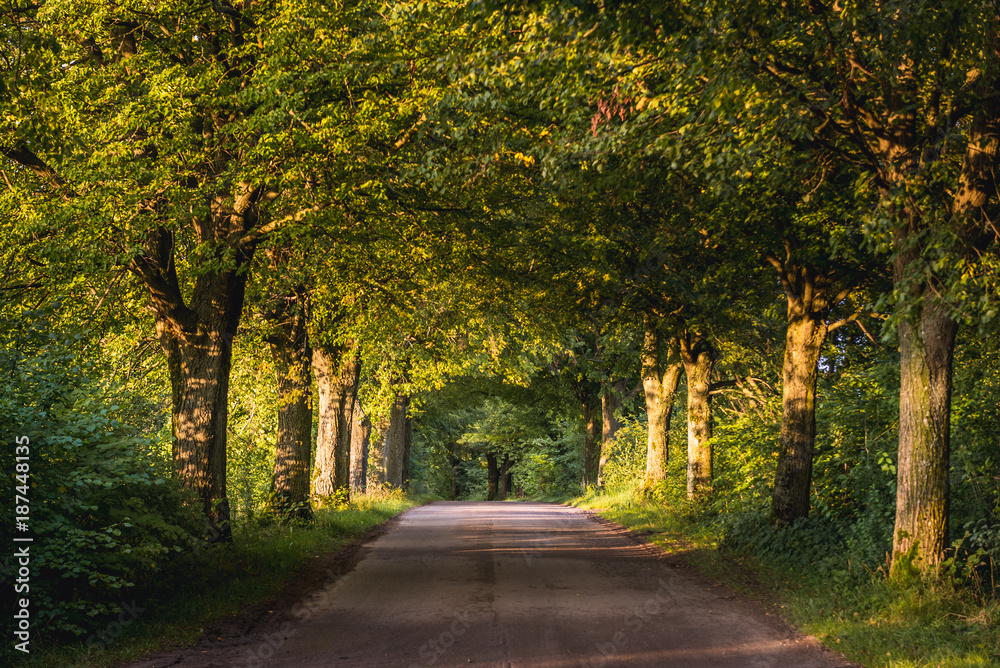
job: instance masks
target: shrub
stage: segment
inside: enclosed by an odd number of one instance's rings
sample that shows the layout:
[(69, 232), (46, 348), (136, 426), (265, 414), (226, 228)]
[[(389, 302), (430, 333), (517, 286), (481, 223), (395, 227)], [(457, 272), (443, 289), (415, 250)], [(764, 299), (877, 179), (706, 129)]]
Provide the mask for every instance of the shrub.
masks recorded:
[[(179, 553), (189, 552), (203, 524), (195, 503), (175, 481), (164, 477), (163, 449), (118, 419), (121, 409), (107, 400), (115, 392), (91, 378), (89, 365), (69, 348), (71, 338), (42, 330), (44, 319), (29, 329), (20, 324), (34, 319), (3, 323), (7, 332), (18, 332), (18, 340), (0, 350), (0, 437), (5, 445), (0, 456), (4, 472), (14, 471), (14, 437), (30, 438), (29, 483), (31, 554), (30, 602), (34, 628), (55, 635), (81, 635), (107, 622), (107, 616), (121, 612), (120, 604), (136, 596), (126, 591), (133, 588), (154, 589), (165, 567), (177, 565)], [(0, 483), (3, 499), (13, 499), (19, 481), (5, 474)], [(7, 563), (3, 574), (6, 579), (13, 575), (13, 564)], [(143, 402), (139, 396), (117, 396), (119, 400)], [(12, 545), (10, 535), (3, 542)], [(13, 529), (5, 523), (4, 532)]]

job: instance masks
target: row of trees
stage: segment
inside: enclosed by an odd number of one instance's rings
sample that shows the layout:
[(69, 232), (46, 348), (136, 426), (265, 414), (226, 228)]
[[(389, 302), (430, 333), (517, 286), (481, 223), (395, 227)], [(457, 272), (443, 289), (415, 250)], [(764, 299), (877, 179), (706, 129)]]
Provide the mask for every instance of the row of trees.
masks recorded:
[[(808, 513), (815, 423), (816, 375), (828, 335), (868, 314), (890, 316), (888, 328), (876, 328), (899, 343), (899, 451), (893, 555), (931, 566), (942, 560), (947, 537), (952, 362), (958, 326), (987, 327), (996, 312), (991, 285), (994, 268), (997, 141), (997, 19), (993, 4), (894, 2), (862, 5), (707, 2), (613, 6), (534, 6), (506, 20), (463, 79), (472, 90), (484, 78), (510, 110), (521, 104), (554, 111), (545, 119), (555, 138), (532, 145), (570, 198), (588, 198), (621, 225), (619, 279), (589, 283), (596, 300), (644, 317), (650, 404), (646, 412), (656, 419), (673, 364), (683, 363), (687, 379), (689, 490), (705, 489), (711, 477), (709, 404), (711, 368), (716, 356), (709, 333), (725, 326), (731, 300), (747, 313), (769, 290), (755, 296), (749, 279), (765, 267), (775, 270), (787, 300), (781, 442), (773, 490), (772, 521), (787, 525)], [(655, 460), (661, 436), (650, 436), (651, 461)], [(546, 85), (529, 87), (526, 82), (541, 72)], [(660, 464), (648, 467), (654, 481)], [(659, 347), (671, 340), (672, 353)]]
[[(228, 386), (234, 337), (259, 330), (279, 369), (279, 429), (273, 486), (276, 502), (300, 509), (309, 490), (310, 370), (315, 372), (319, 421), (313, 488), (324, 495), (349, 484), (352, 422), (370, 412), (374, 431), (399, 435), (383, 475), (402, 483), (406, 428), (380, 426), (379, 416), (406, 415), (406, 397), (470, 371), (527, 384), (537, 371), (566, 380), (584, 422), (582, 481), (599, 484), (623, 399), (643, 395), (649, 428), (644, 484), (654, 488), (668, 476), (670, 419), (682, 379), (686, 388), (688, 494), (710, 496), (713, 482), (713, 397), (724, 391), (751, 407), (766, 402), (767, 386), (782, 388), (781, 434), (771, 496), (771, 521), (783, 527), (809, 514), (818, 376), (845, 349), (864, 339), (898, 342), (900, 375), (897, 486), (893, 554), (931, 567), (941, 560), (947, 540), (952, 360), (959, 325), (986, 331), (995, 317), (993, 212), (998, 139), (996, 14), (989, 2), (884, 2), (861, 6), (706, 0), (672, 3), (395, 3), (361, 2), (329, 7), (303, 0), (295, 3), (166, 3), (143, 9), (42, 2), (4, 11), (0, 153), (7, 188), (1, 196), (10, 220), (6, 295), (23, 300), (43, 286), (96, 308), (116, 301), (139, 320), (147, 307), (169, 371), (176, 474), (199, 495), (217, 531), (225, 535)], [(767, 313), (778, 294), (784, 301), (781, 378), (769, 377), (753, 357), (774, 338)], [(355, 409), (359, 369), (373, 382), (368, 411)], [(744, 365), (717, 366), (737, 348), (746, 352)], [(121, 299), (128, 273), (144, 290)]]
[[(382, 14), (377, 3), (331, 8), (311, 4), (264, 3), (248, 7), (180, 2), (144, 8), (47, 3), (12, 5), (3, 12), (3, 105), (4, 208), (12, 224), (6, 232), (6, 295), (30, 301), (42, 291), (89, 304), (86, 288), (103, 293), (95, 307), (118, 304), (121, 321), (151, 313), (172, 389), (173, 459), (178, 477), (200, 496), (215, 533), (227, 537), (229, 517), (226, 484), (228, 393), (234, 336), (250, 327), (269, 345), (278, 371), (278, 428), (273, 490), (275, 507), (307, 509), (310, 486), (322, 496), (348, 486), (351, 444), (361, 354), (376, 360), (381, 346), (359, 343), (350, 327), (398, 334), (396, 314), (414, 306), (417, 287), (433, 270), (410, 262), (441, 256), (452, 247), (438, 238), (437, 213), (423, 210), (422, 189), (399, 176), (419, 152), (411, 138), (420, 121), (420, 101), (438, 86), (430, 67), (412, 62), (414, 40), (428, 39), (426, 28), (400, 39), (415, 18)], [(380, 445), (373, 480), (400, 486), (405, 475), (405, 395), (391, 389), (370, 407)], [(319, 423), (314, 474), (310, 467), (313, 369), (316, 381)], [(135, 278), (146, 294), (120, 298), (125, 272)], [(373, 362), (367, 376), (400, 372), (399, 368)], [(257, 318), (247, 326), (243, 315), (250, 305)]]

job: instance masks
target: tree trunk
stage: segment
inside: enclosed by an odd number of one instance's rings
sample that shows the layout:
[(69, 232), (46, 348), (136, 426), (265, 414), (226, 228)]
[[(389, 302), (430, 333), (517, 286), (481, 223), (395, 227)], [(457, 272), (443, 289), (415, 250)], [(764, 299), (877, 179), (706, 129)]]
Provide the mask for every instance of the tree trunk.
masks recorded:
[(894, 530), (893, 561), (915, 548), (917, 564), (936, 565), (943, 559), (948, 534), (950, 435), (950, 401), (953, 354), (957, 325), (944, 307), (933, 303), (925, 303), (916, 323), (904, 321), (899, 323), (901, 377), (900, 400), (900, 428), (897, 478), (896, 520)]
[(621, 425), (615, 414), (622, 404), (622, 383), (619, 381), (614, 383), (606, 383), (601, 396), (601, 407), (602, 425), (597, 477), (597, 486), (603, 486), (603, 471), (609, 457), (613, 442)]
[(390, 411), (389, 426), (385, 435), (386, 481), (391, 487), (402, 489), (406, 481), (404, 477), (407, 467), (407, 435), (409, 419), (407, 415), (409, 400), (407, 395), (398, 395)]
[(319, 422), (316, 445), (316, 459), (313, 485), (314, 493), (320, 496), (330, 496), (338, 490), (349, 490), (350, 449), (351, 445), (351, 427), (360, 371), (360, 365), (352, 350), (327, 350), (316, 346), (313, 350), (312, 362), (317, 384)]
[[(286, 306), (272, 320), (272, 331), (268, 338), (277, 373), (278, 399), (278, 421), (275, 464), (272, 477), (272, 488), (268, 506), (277, 516), (307, 519), (311, 516), (309, 497), (312, 426), (311, 386), (311, 352), (308, 345), (304, 312), (292, 312)], [(304, 306), (299, 298), (298, 307)]]
[(499, 493), (501, 500), (506, 500), (510, 493), (512, 482), (512, 475), (511, 470), (513, 463), (508, 455), (505, 454), (503, 463), (500, 468), (499, 473), (500, 488)]
[(448, 456), (451, 474), (451, 486), (450, 499), (455, 501), (458, 497), (458, 468), (461, 461), (458, 457), (453, 454), (449, 454)]
[[(900, 296), (899, 317), (900, 384), (899, 407), (900, 412), (896, 507), (891, 572), (895, 573), (901, 558), (913, 551), (913, 563), (921, 570), (938, 565), (944, 558), (948, 529), (950, 448), (950, 409), (953, 355), (957, 326), (948, 306), (940, 301), (934, 276), (927, 276), (921, 237), (933, 222), (913, 203), (900, 204), (895, 190), (909, 189), (911, 175), (919, 170), (920, 150), (914, 150), (919, 136), (914, 106), (905, 104), (915, 99), (916, 87), (912, 71), (905, 70), (901, 72), (902, 94), (891, 116), (887, 135), (881, 146), (885, 163), (890, 166), (885, 180), (896, 188), (883, 188), (883, 204), (895, 219), (893, 271), (894, 288)], [(972, 166), (982, 160), (987, 145), (970, 145), (963, 167), (962, 190), (954, 204), (964, 215), (980, 215), (964, 207), (976, 200), (976, 187), (965, 177), (979, 171)], [(980, 123), (973, 122), (970, 128), (974, 136)], [(988, 160), (987, 171), (992, 171), (995, 160)]]
[(350, 475), (350, 485), (352, 492), (364, 493), (366, 489), (367, 475), (367, 466), (372, 425), (368, 415), (363, 412), (359, 399), (355, 398), (351, 436)]
[(412, 443), (412, 421), (407, 414), (404, 419), (404, 444), (402, 468), (402, 488), (409, 491), (410, 485)]
[(179, 341), (171, 334), (161, 334), (161, 344), (168, 355), (172, 394), (175, 398), (172, 408), (172, 421), (174, 429), (173, 458), (175, 471), (184, 486), (195, 491), (200, 498), (208, 521), (208, 537), (211, 542), (231, 540), (230, 512), (226, 491), (226, 435), (228, 419), (228, 384), (231, 365), (232, 341), (217, 330)]
[(827, 325), (824, 314), (817, 314), (799, 298), (790, 296), (788, 300), (788, 313), (783, 370), (783, 410), (779, 453), (772, 496), (771, 522), (776, 526), (786, 526), (809, 514), (813, 453), (815, 438), (815, 406), (818, 363), (821, 349), (827, 335)]
[(487, 500), (492, 501), (496, 499), (498, 491), (499, 473), (496, 455), (492, 453), (486, 453), (488, 477), (488, 491)]
[(660, 358), (660, 338), (651, 316), (647, 315), (644, 320), (645, 328), (644, 342), (642, 354), (642, 379), (646, 406), (648, 429), (647, 456), (644, 485), (651, 486), (665, 481), (669, 459), (669, 435), (672, 410), (683, 367), (679, 360), (662, 364)]
[[(935, 566), (943, 560), (948, 534), (950, 447), (950, 408), (953, 353), (958, 326), (948, 307), (937, 299), (933, 286), (921, 278), (914, 281), (914, 273), (922, 271), (918, 248), (898, 252), (894, 264), (894, 281), (898, 289), (905, 288), (917, 305), (910, 317), (901, 317), (899, 322), (900, 380), (900, 417), (897, 471), (897, 490), (892, 562), (893, 573), (899, 560), (913, 550), (914, 564), (921, 569)], [(903, 237), (909, 229), (897, 233), (897, 248), (913, 247), (913, 241)]]
[(599, 412), (595, 404), (588, 400), (582, 403), (582, 411), (585, 429), (584, 434), (583, 457), (584, 457), (583, 476), (581, 491), (585, 492), (588, 485), (597, 485), (598, 481), (600, 454), (599, 448), (601, 432), (601, 426), (599, 418)]
[(372, 425), (369, 441), (368, 472), (368, 489), (383, 489), (388, 481), (387, 474), (387, 459), (386, 446), (390, 423), (390, 416), (386, 415), (378, 418)]
[(716, 356), (715, 349), (709, 341), (700, 335), (688, 331), (680, 340), (680, 351), (687, 381), (688, 456), (687, 477), (687, 492), (689, 499), (710, 492), (713, 476), (713, 467), (710, 382)]
[(234, 241), (256, 224), (257, 217), (255, 196), (238, 197), (235, 210), (222, 206), (198, 228), (198, 241), (216, 249), (219, 255), (232, 251), (233, 260), (199, 273), (193, 284), (189, 305), (182, 295), (174, 259), (175, 239), (173, 233), (162, 227), (149, 232), (142, 252), (131, 260), (129, 268), (147, 287), (156, 317), (156, 335), (166, 356), (171, 388), (174, 468), (182, 484), (199, 495), (208, 523), (208, 539), (213, 542), (231, 540), (230, 512), (226, 491), (228, 404), (228, 388), (232, 357), (232, 344), (242, 312), (248, 273), (245, 268), (251, 261), (255, 246), (253, 241)]

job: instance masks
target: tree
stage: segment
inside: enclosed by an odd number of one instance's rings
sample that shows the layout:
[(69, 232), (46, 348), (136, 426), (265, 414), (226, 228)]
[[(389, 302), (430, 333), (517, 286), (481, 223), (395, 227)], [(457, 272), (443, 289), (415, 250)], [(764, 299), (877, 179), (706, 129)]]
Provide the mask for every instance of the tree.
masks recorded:
[(902, 0), (837, 8), (819, 2), (790, 8), (771, 3), (738, 6), (725, 2), (702, 3), (718, 36), (727, 35), (718, 52), (736, 56), (746, 83), (737, 97), (755, 96), (754, 113), (770, 113), (786, 122), (779, 134), (812, 142), (859, 171), (861, 184), (877, 194), (881, 205), (867, 223), (866, 232), (873, 244), (890, 250), (901, 369), (899, 451), (893, 563), (906, 556), (925, 568), (941, 563), (947, 539), (952, 359), (959, 320), (957, 287), (969, 275), (977, 257), (995, 241), (990, 226), (1000, 134), (998, 21), (990, 2), (943, 2), (930, 7)]
[(312, 364), (317, 384), (317, 395), (319, 426), (316, 442), (316, 463), (313, 478), (313, 491), (320, 496), (329, 496), (340, 490), (348, 490), (350, 477), (351, 430), (361, 364), (350, 346), (332, 348), (316, 345), (312, 351)]
[(356, 397), (352, 415), (350, 465), (350, 488), (352, 492), (363, 493), (367, 490), (368, 461), (372, 425), (369, 417), (364, 411)]
[[(258, 246), (269, 234), (302, 225), (316, 212), (367, 194), (381, 154), (371, 150), (371, 135), (395, 131), (393, 124), (365, 123), (352, 111), (357, 101), (388, 94), (377, 67), (356, 67), (360, 63), (386, 63), (396, 52), (382, 49), (391, 33), (374, 6), (364, 3), (333, 12), (311, 5), (256, 4), (251, 7), (180, 2), (139, 12), (129, 8), (41, 3), (5, 16), (8, 37), (33, 57), (15, 59), (24, 68), (4, 70), (4, 90), (19, 90), (18, 81), (32, 80), (33, 94), (7, 100), (0, 111), (5, 132), (0, 152), (5, 161), (35, 175), (36, 184), (20, 212), (23, 220), (44, 220), (51, 244), (67, 238), (66, 229), (86, 248), (87, 255), (130, 270), (147, 289), (171, 379), (175, 441), (174, 461), (179, 477), (199, 495), (218, 539), (229, 536), (225, 478), (228, 374), (252, 260)], [(330, 152), (342, 155), (353, 152), (366, 160), (329, 161)], [(305, 39), (309, 39), (308, 58), (298, 56)], [(389, 113), (366, 105), (370, 117)]]
[(656, 317), (645, 313), (642, 367), (642, 378), (648, 426), (648, 438), (644, 485), (653, 486), (666, 480), (669, 451), (668, 447), (671, 418), (675, 395), (679, 385), (683, 369), (676, 346), (676, 340), (669, 341), (669, 350), (665, 351), (662, 336), (658, 330)]
[(306, 297), (300, 288), (294, 293), (285, 297), (265, 316), (271, 326), (270, 334), (266, 338), (274, 358), (277, 378), (278, 416), (277, 438), (271, 495), (269, 500), (270, 510), (281, 517), (311, 518), (310, 485), (312, 438), (312, 376), (310, 371), (311, 355), (307, 332)]

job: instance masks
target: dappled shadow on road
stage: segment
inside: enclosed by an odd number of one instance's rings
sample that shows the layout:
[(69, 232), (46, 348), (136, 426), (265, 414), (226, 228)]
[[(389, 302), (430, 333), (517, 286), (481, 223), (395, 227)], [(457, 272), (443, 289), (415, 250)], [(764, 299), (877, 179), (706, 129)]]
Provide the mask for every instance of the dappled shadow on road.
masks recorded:
[(189, 652), (182, 664), (198, 667), (221, 666), (442, 668), (464, 666), (551, 668), (622, 666), (654, 667), (828, 668), (845, 665), (755, 606), (718, 587), (707, 586), (675, 570), (661, 552), (613, 524), (595, 522), (578, 510), (553, 504), (445, 502), (414, 509), (402, 517), (395, 526), (358, 552), (353, 569), (277, 610), (269, 622), (248, 628), (242, 637), (227, 639), (224, 649)]
[(396, 531), (379, 539), (353, 573), (334, 589), (330, 604), (300, 626), (266, 666), (466, 666), (470, 665), (548, 667), (611, 666), (768, 667), (827, 667), (843, 664), (825, 659), (816, 645), (794, 637), (786, 626), (726, 592), (707, 589), (668, 566), (657, 549), (632, 538), (624, 529), (594, 522), (575, 509), (549, 504), (472, 503), (438, 503), (409, 512)]

